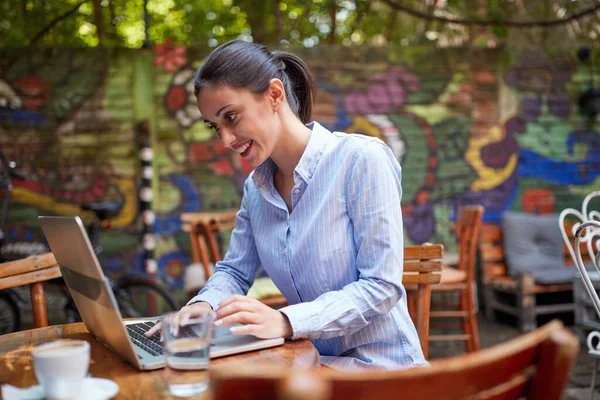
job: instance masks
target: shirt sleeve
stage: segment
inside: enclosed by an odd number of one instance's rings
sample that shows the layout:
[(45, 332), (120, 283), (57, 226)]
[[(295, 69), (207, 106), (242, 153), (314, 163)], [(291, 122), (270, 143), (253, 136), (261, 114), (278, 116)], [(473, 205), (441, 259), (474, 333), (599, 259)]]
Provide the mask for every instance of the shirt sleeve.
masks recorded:
[(228, 249), (223, 260), (216, 263), (214, 272), (202, 290), (186, 304), (188, 305), (200, 301), (208, 302), (215, 312), (220, 302), (233, 294), (246, 294), (253, 283), (257, 268), (260, 262), (254, 239), (247, 205), (248, 187), (251, 177), (250, 175), (244, 186), (244, 194), (241, 207), (236, 216), (235, 228), (232, 232)]
[(401, 168), (388, 146), (378, 140), (371, 140), (354, 155), (346, 181), (346, 199), (349, 216), (354, 228), (354, 239), (357, 250), (356, 264), (358, 271), (358, 280), (345, 286), (341, 290), (324, 293), (313, 301), (284, 307), (280, 310), (288, 317), (293, 331), (292, 339), (304, 338), (317, 339), (325, 339), (354, 333), (368, 325), (371, 319), (389, 312), (397, 303), (404, 292), (402, 284), (403, 260), (403, 232), (401, 208)]

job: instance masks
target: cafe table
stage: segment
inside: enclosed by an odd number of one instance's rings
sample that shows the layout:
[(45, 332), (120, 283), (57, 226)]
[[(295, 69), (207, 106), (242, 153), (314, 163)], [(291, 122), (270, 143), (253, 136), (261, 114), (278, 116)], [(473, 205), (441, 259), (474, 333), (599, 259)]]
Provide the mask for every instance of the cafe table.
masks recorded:
[[(139, 371), (114, 353), (90, 334), (83, 323), (73, 323), (17, 332), (0, 336), (0, 384), (8, 384), (22, 388), (38, 384), (34, 373), (31, 350), (34, 346), (59, 339), (81, 339), (90, 342), (91, 356), (89, 371), (92, 377), (111, 379), (119, 385), (119, 392), (114, 399), (177, 399), (168, 395), (163, 378), (162, 369), (150, 371)], [(259, 369), (261, 365), (297, 368), (319, 368), (319, 353), (309, 340), (298, 340), (296, 341), (287, 341), (281, 346), (219, 358), (211, 360), (210, 369), (233, 368), (241, 366), (252, 366)], [(198, 371), (198, 375), (206, 375), (207, 371)], [(209, 393), (205, 395), (196, 398), (209, 398)]]

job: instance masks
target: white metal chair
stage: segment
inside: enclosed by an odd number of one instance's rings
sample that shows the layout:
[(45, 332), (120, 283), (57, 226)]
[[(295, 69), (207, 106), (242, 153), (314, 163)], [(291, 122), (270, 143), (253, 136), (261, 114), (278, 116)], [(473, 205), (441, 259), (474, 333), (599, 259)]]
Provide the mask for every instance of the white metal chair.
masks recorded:
[[(600, 299), (595, 289), (583, 260), (581, 252), (583, 244), (587, 247), (588, 254), (596, 270), (600, 273), (600, 211), (594, 210), (588, 211), (588, 207), (592, 199), (596, 198), (600, 198), (600, 191), (596, 191), (587, 195), (583, 202), (581, 211), (570, 208), (563, 210), (559, 216), (559, 223), (564, 242), (567, 247), (574, 262), (578, 272), (589, 295), (598, 317), (600, 318)], [(591, 386), (591, 391), (590, 398), (593, 399), (595, 388), (595, 381), (598, 365), (600, 358), (600, 332), (593, 330), (587, 336), (588, 353), (595, 357)], [(571, 225), (568, 222), (573, 220), (578, 221)]]

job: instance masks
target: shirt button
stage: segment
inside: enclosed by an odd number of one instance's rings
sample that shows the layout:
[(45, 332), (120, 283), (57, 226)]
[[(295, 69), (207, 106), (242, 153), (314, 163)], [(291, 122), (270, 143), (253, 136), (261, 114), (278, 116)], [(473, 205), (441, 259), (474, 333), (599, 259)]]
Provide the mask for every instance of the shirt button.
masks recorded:
[(282, 252), (283, 255), (286, 255), (287, 254), (287, 250), (285, 248)]
[(294, 191), (295, 193), (299, 193), (300, 191), (299, 187), (298, 189), (297, 187)]

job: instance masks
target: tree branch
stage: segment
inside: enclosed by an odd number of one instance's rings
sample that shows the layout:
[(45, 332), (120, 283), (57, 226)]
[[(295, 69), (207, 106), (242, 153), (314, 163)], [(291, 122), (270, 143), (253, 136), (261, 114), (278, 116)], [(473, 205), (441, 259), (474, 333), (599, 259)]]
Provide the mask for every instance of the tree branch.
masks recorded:
[(402, 5), (397, 3), (396, 0), (382, 0), (394, 9), (406, 13), (415, 17), (431, 21), (437, 21), (445, 23), (450, 23), (466, 25), (478, 25), (482, 26), (495, 25), (503, 25), (518, 28), (526, 28), (538, 26), (551, 26), (564, 24), (600, 10), (600, 3), (585, 10), (565, 18), (550, 20), (518, 21), (505, 20), (485, 19), (480, 20), (442, 17), (424, 13)]
[(51, 29), (58, 23), (77, 11), (81, 5), (87, 2), (89, 0), (83, 0), (68, 11), (64, 14), (59, 16), (53, 20), (32, 38), (28, 45), (28, 47), (32, 45), (40, 39)]
[(102, 45), (104, 44), (105, 34), (104, 17), (101, 4), (101, 0), (93, 0), (94, 19), (94, 23), (97, 28), (97, 35), (99, 40), (99, 44)]
[(281, 0), (273, 0), (273, 9), (275, 16), (275, 28), (276, 42), (278, 46), (282, 40), (282, 26), (281, 15), (280, 4)]
[(337, 11), (337, 5), (335, 0), (330, 0), (329, 7), (329, 12), (331, 20), (331, 32), (329, 38), (329, 44), (331, 45), (335, 44), (336, 40), (335, 33), (337, 25), (336, 17)]

